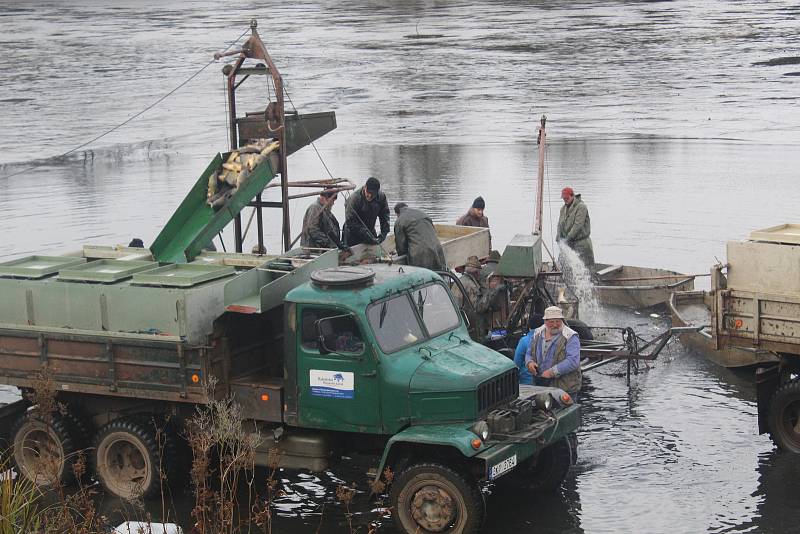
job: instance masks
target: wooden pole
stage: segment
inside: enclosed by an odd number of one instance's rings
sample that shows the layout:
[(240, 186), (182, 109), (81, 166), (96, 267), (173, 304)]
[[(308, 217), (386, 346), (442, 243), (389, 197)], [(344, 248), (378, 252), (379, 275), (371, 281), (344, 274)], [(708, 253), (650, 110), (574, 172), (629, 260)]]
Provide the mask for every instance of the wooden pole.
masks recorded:
[(546, 133), (545, 129), (546, 121), (546, 116), (543, 115), (540, 122), (540, 126), (538, 129), (538, 137), (537, 142), (539, 147), (538, 164), (538, 170), (537, 189), (534, 228), (534, 234), (542, 235), (543, 192), (544, 180), (545, 147), (546, 143)]

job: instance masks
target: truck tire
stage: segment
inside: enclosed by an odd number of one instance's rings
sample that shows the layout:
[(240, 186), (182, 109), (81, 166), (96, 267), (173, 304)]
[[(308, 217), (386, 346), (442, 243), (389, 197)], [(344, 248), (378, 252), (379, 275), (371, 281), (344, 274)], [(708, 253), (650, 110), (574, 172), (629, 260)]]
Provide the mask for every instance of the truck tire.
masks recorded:
[(390, 499), (397, 525), (401, 530), (409, 534), (418, 533), (437, 533), (470, 534), (478, 532), (483, 521), (485, 508), (483, 498), (478, 484), (451, 468), (437, 463), (410, 464), (391, 484)]
[[(127, 500), (152, 497), (161, 491), (161, 465), (166, 466), (169, 461), (166, 447), (160, 452), (154, 427), (142, 420), (122, 418), (112, 421), (102, 428), (95, 439), (94, 456), (94, 467), (96, 476), (108, 493)], [(162, 451), (165, 457), (162, 465), (161, 458)]]
[(12, 429), (11, 436), (14, 462), (20, 473), (40, 487), (52, 487), (60, 485), (68, 485), (74, 481), (74, 472), (72, 468), (76, 449), (73, 435), (66, 421), (57, 412), (46, 418), (34, 410), (21, 415)]
[(506, 476), (499, 479), (498, 484), (515, 488), (523, 488), (527, 491), (545, 493), (553, 493), (558, 491), (566, 477), (573, 462), (573, 445), (569, 436), (564, 438), (542, 450), (538, 456), (529, 460)]
[(786, 451), (800, 455), (800, 381), (796, 380), (785, 384), (776, 390), (771, 399), (768, 416), (768, 423), (771, 437), (777, 446)]

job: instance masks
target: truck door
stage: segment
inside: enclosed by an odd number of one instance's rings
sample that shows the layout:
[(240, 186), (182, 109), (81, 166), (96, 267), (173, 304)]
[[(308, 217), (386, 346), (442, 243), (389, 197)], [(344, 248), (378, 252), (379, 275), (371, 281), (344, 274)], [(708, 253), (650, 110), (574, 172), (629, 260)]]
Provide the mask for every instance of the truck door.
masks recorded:
[[(379, 431), (381, 427), (378, 365), (377, 356), (364, 340), (363, 330), (355, 317), (347, 311), (313, 306), (298, 307), (300, 330), (297, 351), (298, 413), (301, 426), (354, 431)], [(318, 336), (320, 328), (324, 334), (323, 347)]]

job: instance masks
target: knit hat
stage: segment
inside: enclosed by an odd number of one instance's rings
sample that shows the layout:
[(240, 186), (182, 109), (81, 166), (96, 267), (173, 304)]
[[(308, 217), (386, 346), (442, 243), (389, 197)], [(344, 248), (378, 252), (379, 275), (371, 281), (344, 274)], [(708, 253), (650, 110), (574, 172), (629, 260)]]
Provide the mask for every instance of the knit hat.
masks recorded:
[(557, 319), (564, 319), (563, 313), (560, 307), (556, 306), (551, 306), (546, 308), (544, 312), (544, 320)]
[(365, 187), (366, 190), (376, 195), (380, 190), (380, 184), (379, 180), (374, 177), (369, 177), (366, 182)]
[(468, 268), (481, 269), (481, 266), (479, 258), (477, 256), (473, 255), (468, 257), (465, 266), (466, 267)]
[(501, 254), (496, 250), (492, 250), (489, 255), (488, 260), (489, 258), (489, 261), (499, 262), (501, 259)]
[(565, 196), (574, 196), (574, 190), (570, 187), (564, 187), (561, 192), (562, 198)]
[(480, 196), (479, 196), (473, 201), (472, 206), (472, 208), (481, 209), (485, 209), (485, 203), (484, 199)]

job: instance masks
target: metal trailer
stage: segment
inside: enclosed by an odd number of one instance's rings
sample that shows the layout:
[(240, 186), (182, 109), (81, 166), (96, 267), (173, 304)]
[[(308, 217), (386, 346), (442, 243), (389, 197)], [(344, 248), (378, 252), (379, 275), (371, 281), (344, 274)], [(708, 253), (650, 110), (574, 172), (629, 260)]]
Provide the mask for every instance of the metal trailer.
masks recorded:
[(800, 275), (800, 225), (786, 224), (752, 232), (749, 240), (727, 242), (727, 265), (716, 265), (712, 270), (712, 332), (716, 349), (741, 348), (771, 351), (778, 355), (778, 362), (765, 364), (756, 370), (759, 433), (769, 433), (776, 444), (784, 450), (800, 454)]

